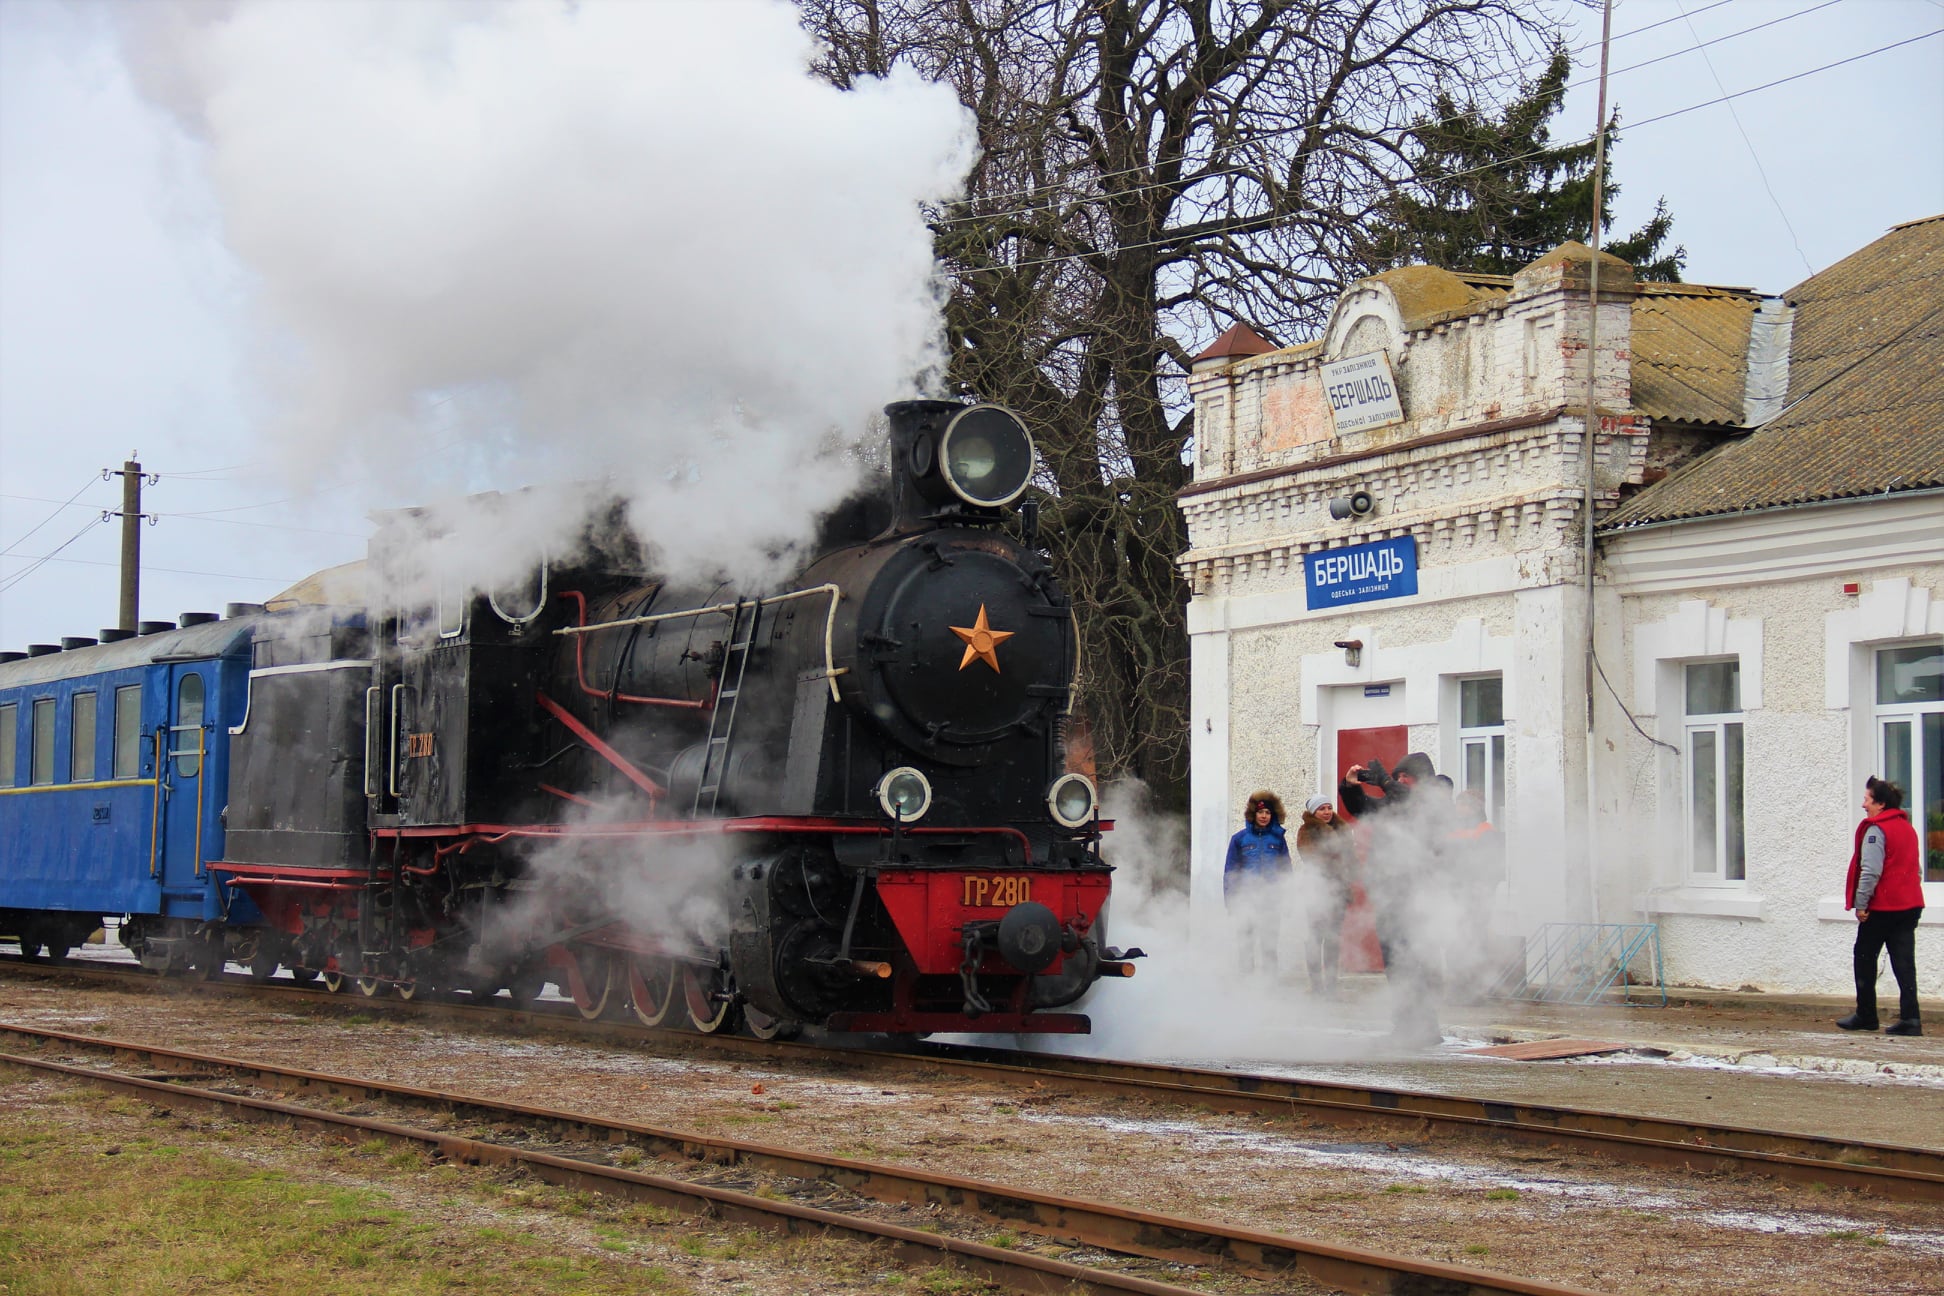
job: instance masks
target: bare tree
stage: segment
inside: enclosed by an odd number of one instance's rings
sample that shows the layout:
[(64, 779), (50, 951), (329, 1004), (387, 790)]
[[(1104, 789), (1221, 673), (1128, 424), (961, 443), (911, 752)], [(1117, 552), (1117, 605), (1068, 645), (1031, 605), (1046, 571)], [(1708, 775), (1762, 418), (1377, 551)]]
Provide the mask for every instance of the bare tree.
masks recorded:
[(1103, 773), (1141, 776), (1165, 803), (1185, 800), (1187, 705), (1186, 589), (1175, 566), (1184, 541), (1175, 495), (1186, 482), (1192, 429), (1184, 386), (1193, 343), (1240, 319), (1273, 336), (1311, 327), (1359, 264), (1361, 226), (1408, 173), (1407, 134), (1442, 93), (1490, 103), (1495, 82), (1516, 93), (1521, 71), (1545, 62), (1552, 25), (1518, 0), (892, 0), (799, 0), (806, 27), (823, 46), (818, 71), (842, 87), (903, 65), (953, 85), (976, 118), (982, 152), (963, 201), (933, 214), (938, 258), (949, 274), (950, 379), (963, 391), (1012, 406), (1033, 424), (1045, 455), (1046, 535), (1082, 613), (1082, 696)]

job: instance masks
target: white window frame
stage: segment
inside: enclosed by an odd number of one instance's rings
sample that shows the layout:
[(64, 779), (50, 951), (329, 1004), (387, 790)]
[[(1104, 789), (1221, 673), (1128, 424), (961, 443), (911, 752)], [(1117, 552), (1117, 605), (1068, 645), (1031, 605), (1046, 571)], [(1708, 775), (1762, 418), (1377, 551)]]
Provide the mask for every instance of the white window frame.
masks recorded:
[[(1458, 742), (1457, 783), (1459, 791), (1478, 790), (1488, 821), (1503, 831), (1506, 801), (1504, 780), (1509, 748), (1508, 729), (1504, 721), (1504, 686), (1502, 673), (1494, 673), (1461, 677), (1456, 680), (1458, 711)], [(1499, 722), (1492, 725), (1464, 726), (1463, 695), (1465, 684), (1494, 678), (1500, 682), (1501, 701)], [(1474, 749), (1483, 754), (1483, 785), (1473, 783), (1469, 756)]]
[(18, 747), (19, 707), (17, 703), (0, 704), (0, 787), (12, 787), (18, 784)]
[[(1944, 700), (1930, 702), (1884, 703), (1877, 702), (1882, 653), (1912, 648), (1934, 648), (1944, 654), (1944, 643), (1921, 639), (1908, 642), (1877, 643), (1870, 646), (1868, 699), (1872, 709), (1874, 773), (1902, 784), (1906, 798), (1905, 807), (1918, 836), (1923, 881), (1944, 882), (1944, 876), (1933, 877), (1930, 866), (1928, 807), (1924, 799), (1926, 768), (1922, 736), (1923, 716), (1944, 713)], [(1889, 727), (1900, 723), (1909, 725), (1908, 773), (1892, 764), (1887, 737)]]
[[(1743, 888), (1747, 885), (1747, 820), (1746, 809), (1747, 739), (1745, 700), (1740, 697), (1740, 659), (1729, 657), (1680, 662), (1678, 696), (1682, 735), (1679, 761), (1683, 857), (1688, 884), (1697, 886)], [(1714, 869), (1699, 870), (1696, 859), (1695, 750), (1697, 738), (1705, 733), (1712, 738), (1715, 794), (1713, 843)], [(1692, 668), (1732, 663), (1736, 668), (1739, 710), (1689, 714), (1687, 710), (1687, 679)], [(1742, 803), (1740, 809), (1741, 877), (1729, 877), (1730, 819), (1728, 808), (1730, 730), (1735, 730), (1740, 744), (1741, 772), (1739, 782)]]
[(457, 571), (442, 568), (438, 584), (437, 615), (438, 637), (442, 640), (460, 637), (465, 632), (468, 596), (466, 583)]
[[(100, 776), (98, 762), (100, 709), (98, 691), (82, 690), (69, 695), (69, 742), (68, 782), (76, 784), (98, 781)], [(87, 732), (82, 734), (81, 719), (84, 711), (88, 713)]]

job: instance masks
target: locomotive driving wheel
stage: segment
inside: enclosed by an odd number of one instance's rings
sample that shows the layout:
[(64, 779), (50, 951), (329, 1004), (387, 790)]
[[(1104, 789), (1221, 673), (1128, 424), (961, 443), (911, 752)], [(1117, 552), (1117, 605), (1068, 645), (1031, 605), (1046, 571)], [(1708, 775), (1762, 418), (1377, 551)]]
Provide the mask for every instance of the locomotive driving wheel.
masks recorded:
[(745, 1004), (743, 1008), (743, 1024), (750, 1035), (760, 1040), (793, 1039), (801, 1032), (802, 1024), (787, 1018), (772, 1017), (755, 1008)]
[(325, 989), (330, 993), (337, 994), (345, 992), (348, 982), (346, 975), (342, 971), (332, 970), (327, 970), (320, 973), (321, 981)]
[(603, 953), (591, 952), (578, 955), (575, 960), (579, 974), (570, 987), (570, 996), (583, 1019), (592, 1021), (601, 1018), (607, 1011), (619, 979), (613, 958)]
[(645, 955), (633, 955), (626, 962), (626, 976), (629, 1008), (639, 1023), (649, 1027), (658, 1027), (663, 1024), (676, 1000), (676, 989), (680, 976), (676, 965), (668, 959)]
[(691, 1027), (700, 1033), (711, 1034), (721, 1032), (730, 1026), (734, 1011), (734, 1000), (727, 971), (718, 967), (702, 967), (690, 965), (682, 971), (683, 995), (687, 1018)]
[(374, 998), (380, 995), (386, 984), (380, 977), (368, 975), (362, 975), (355, 978), (355, 985), (359, 994), (367, 998)]

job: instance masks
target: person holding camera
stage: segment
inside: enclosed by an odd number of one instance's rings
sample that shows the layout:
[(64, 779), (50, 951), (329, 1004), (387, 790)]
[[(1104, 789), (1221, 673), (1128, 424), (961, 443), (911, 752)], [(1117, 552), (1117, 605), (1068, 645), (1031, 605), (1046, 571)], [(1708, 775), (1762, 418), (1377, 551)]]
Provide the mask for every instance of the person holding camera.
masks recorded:
[(1365, 884), (1392, 998), (1392, 1040), (1410, 1046), (1432, 1046), (1443, 1040), (1438, 1018), (1439, 917), (1435, 912), (1439, 889), (1436, 869), (1450, 801), (1440, 815), (1436, 797), (1420, 803), (1420, 789), (1436, 777), (1433, 762), (1424, 752), (1406, 755), (1392, 772), (1376, 759), (1352, 767), (1339, 788), (1339, 807), (1367, 824)]

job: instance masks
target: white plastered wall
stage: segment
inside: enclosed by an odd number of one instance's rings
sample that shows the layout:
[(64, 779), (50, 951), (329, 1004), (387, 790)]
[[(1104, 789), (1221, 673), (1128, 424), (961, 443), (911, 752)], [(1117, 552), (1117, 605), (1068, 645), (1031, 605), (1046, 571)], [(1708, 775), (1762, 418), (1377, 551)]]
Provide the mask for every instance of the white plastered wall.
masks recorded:
[[(1682, 730), (1680, 666), (1688, 661), (1734, 657), (1742, 664), (1747, 879), (1699, 886), (1686, 874), (1680, 758), (1633, 732), (1622, 714), (1605, 728), (1614, 745), (1601, 777), (1622, 799), (1602, 836), (1621, 845), (1634, 916), (1659, 923), (1667, 976), (1676, 983), (1803, 993), (1848, 994), (1854, 922), (1841, 901), (1863, 778), (1877, 770), (1872, 655), (1881, 646), (1944, 639), (1944, 567), (1933, 539), (1944, 518), (1935, 497), (1826, 506), (1688, 526), (1612, 544), (1609, 564), (1623, 581), (1627, 704), (1646, 732), (1678, 747)], [(1944, 994), (1944, 885), (1930, 884), (1918, 945), (1919, 985), (1928, 999)]]

